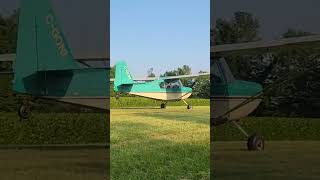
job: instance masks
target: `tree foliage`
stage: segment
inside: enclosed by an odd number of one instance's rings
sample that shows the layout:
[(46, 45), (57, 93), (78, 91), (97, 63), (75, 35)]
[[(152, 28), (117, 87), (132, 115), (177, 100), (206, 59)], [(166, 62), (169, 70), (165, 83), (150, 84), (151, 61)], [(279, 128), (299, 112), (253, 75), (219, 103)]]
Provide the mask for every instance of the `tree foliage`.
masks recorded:
[(222, 44), (226, 44), (237, 43), (254, 41), (259, 40), (258, 34), (259, 22), (256, 18), (255, 19), (251, 13), (250, 13), (238, 11), (234, 13), (234, 15), (233, 19), (229, 20), (219, 18), (216, 22), (216, 26), (215, 28), (211, 30), (211, 34), (213, 41), (212, 43), (217, 45)]
[[(320, 85), (320, 65), (319, 52), (315, 47), (303, 46), (289, 46), (266, 52), (259, 51), (251, 54), (246, 53), (234, 55), (229, 55), (224, 57), (227, 61), (236, 79), (240, 79), (257, 82), (263, 85), (265, 90), (265, 95), (262, 103), (256, 111), (256, 115), (300, 116), (315, 116), (319, 115), (320, 105), (320, 95), (319, 91)], [(215, 27), (211, 32), (214, 40), (213, 44), (221, 44), (247, 42), (259, 40), (258, 31), (259, 33), (259, 21), (249, 13), (241, 12), (237, 12), (231, 20), (218, 19)], [(298, 37), (312, 35), (312, 33), (299, 30), (290, 27), (286, 32), (283, 33), (283, 38)]]
[(148, 74), (147, 77), (156, 77), (156, 76), (153, 72), (153, 68), (150, 68), (147, 73)]

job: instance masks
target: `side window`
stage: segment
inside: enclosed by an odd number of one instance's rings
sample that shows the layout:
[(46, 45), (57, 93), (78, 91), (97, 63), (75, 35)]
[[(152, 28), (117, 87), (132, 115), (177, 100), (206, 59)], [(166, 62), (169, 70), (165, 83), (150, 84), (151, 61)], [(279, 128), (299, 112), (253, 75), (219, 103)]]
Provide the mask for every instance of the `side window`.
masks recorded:
[(160, 84), (160, 88), (165, 88), (165, 82), (161, 82)]
[(221, 68), (219, 68), (218, 61), (214, 63), (212, 67), (211, 74), (211, 78), (210, 76), (211, 81), (215, 84), (223, 84), (225, 83), (223, 77), (221, 70)]

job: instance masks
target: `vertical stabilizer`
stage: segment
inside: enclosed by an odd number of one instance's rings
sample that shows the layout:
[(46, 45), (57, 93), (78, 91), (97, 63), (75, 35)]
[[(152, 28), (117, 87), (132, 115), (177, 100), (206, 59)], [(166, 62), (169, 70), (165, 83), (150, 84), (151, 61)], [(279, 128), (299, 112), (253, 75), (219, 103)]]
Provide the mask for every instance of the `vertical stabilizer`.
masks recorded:
[(18, 34), (17, 51), (17, 56), (15, 64), (15, 77), (14, 90), (21, 92), (25, 90), (23, 79), (34, 79), (30, 76), (40, 71), (60, 70), (77, 69), (79, 68), (78, 64), (74, 61), (72, 54), (65, 37), (51, 6), (49, 0), (21, 0), (21, 6), (20, 10)]
[(115, 69), (116, 67), (115, 73), (114, 90), (117, 91), (118, 91), (118, 86), (125, 85), (129, 85), (134, 83), (134, 82), (130, 73), (128, 70), (127, 64), (123, 61), (119, 61), (121, 62), (116, 63)]

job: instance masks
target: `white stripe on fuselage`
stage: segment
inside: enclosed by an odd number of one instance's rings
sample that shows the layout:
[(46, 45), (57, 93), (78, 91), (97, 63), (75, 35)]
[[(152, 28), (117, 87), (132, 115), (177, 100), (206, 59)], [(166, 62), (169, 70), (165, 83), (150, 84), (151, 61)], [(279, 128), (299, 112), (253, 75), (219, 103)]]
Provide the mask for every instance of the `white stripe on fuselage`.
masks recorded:
[(163, 100), (167, 101), (172, 100), (181, 100), (186, 99), (190, 97), (192, 93), (188, 92), (189, 93), (179, 92), (129, 92), (129, 94), (145, 97), (159, 100)]

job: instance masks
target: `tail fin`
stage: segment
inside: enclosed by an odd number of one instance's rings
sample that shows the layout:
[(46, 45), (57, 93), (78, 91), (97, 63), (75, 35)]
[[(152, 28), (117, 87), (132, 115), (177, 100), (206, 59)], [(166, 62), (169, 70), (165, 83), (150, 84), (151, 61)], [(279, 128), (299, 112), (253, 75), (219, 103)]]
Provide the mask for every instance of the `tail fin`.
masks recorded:
[(119, 90), (119, 86), (124, 85), (129, 85), (134, 83), (134, 82), (130, 73), (128, 70), (127, 65), (125, 62), (121, 61), (117, 63), (116, 64), (115, 77), (114, 86), (114, 90), (117, 91)]
[(27, 77), (37, 72), (42, 71), (59, 70), (78, 69), (79, 65), (74, 60), (70, 49), (67, 44), (66, 39), (50, 4), (49, 0), (21, 0), (18, 34), (17, 51), (17, 56), (15, 64), (15, 90), (23, 90), (22, 79)]
[(17, 68), (22, 66), (25, 68), (29, 67), (34, 70), (38, 71), (59, 70), (71, 69), (78, 68), (78, 66), (74, 60), (72, 54), (62, 30), (48, 0), (21, 0), (21, 9), (19, 21), (19, 25), (17, 55), (17, 59), (16, 64)]

